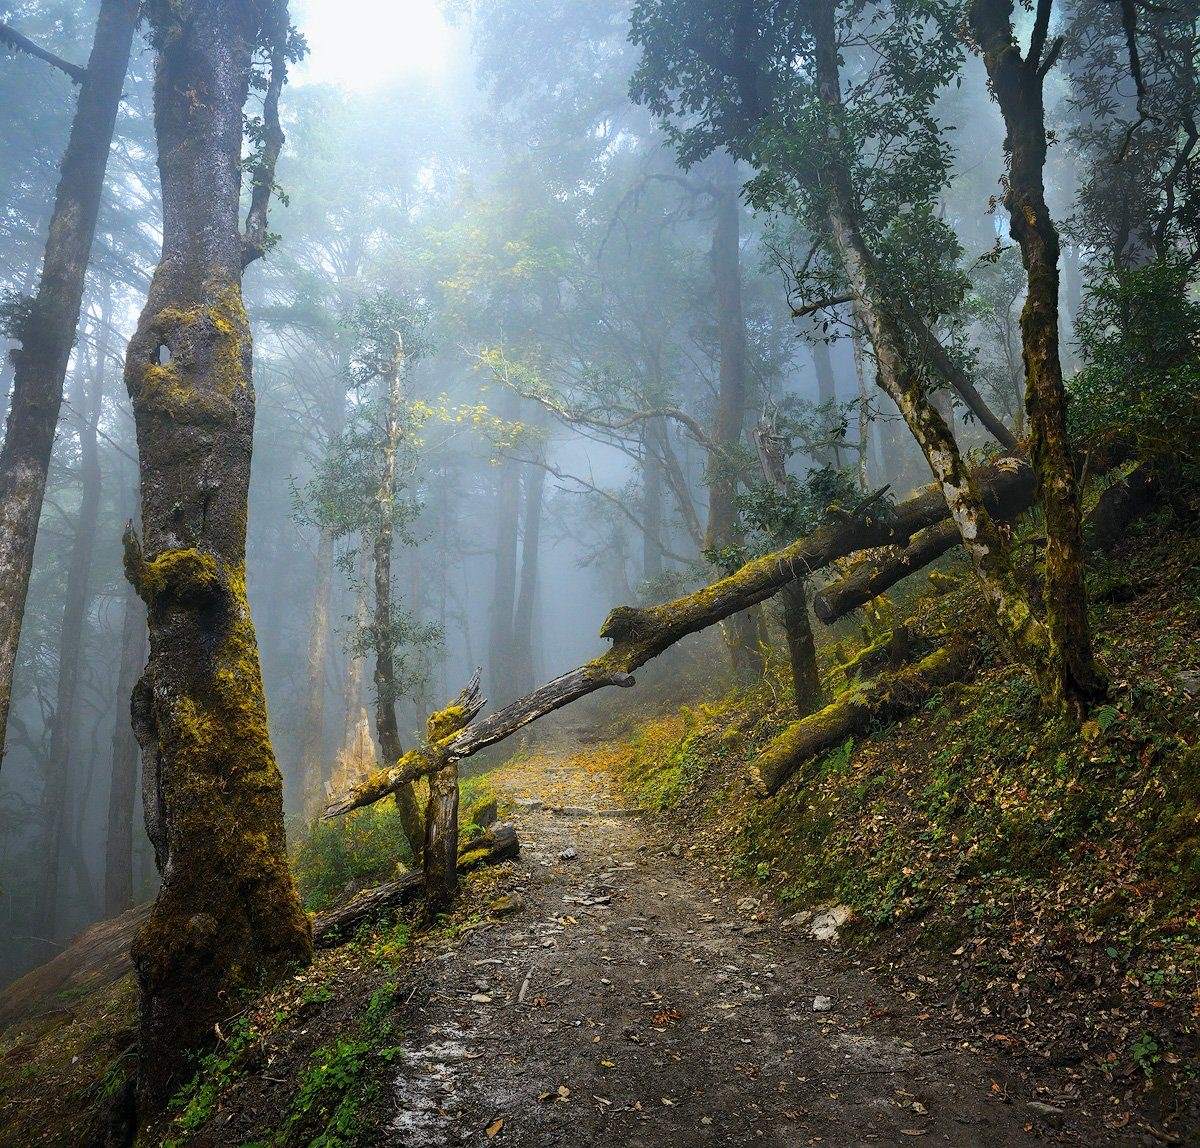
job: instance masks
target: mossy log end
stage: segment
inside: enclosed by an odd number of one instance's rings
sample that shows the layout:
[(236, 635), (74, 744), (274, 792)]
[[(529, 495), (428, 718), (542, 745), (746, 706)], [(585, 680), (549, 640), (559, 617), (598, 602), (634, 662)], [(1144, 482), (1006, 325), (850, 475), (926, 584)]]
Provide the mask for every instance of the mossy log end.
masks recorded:
[(953, 643), (930, 654), (917, 663), (852, 688), (822, 710), (790, 725), (769, 742), (751, 765), (750, 781), (761, 797), (773, 796), (805, 762), (861, 732), (874, 722), (893, 720), (917, 712), (935, 689), (961, 679), (972, 665), (972, 650), (964, 644)]

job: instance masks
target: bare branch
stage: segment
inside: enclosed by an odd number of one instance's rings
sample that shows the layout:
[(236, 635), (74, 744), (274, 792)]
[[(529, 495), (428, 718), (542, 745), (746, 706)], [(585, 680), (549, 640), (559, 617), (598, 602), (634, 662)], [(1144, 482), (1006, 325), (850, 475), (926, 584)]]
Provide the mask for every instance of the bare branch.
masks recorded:
[(87, 74), (86, 68), (72, 63), (41, 47), (5, 23), (0, 22), (0, 43), (4, 43), (17, 52), (22, 52), (45, 62), (67, 74), (75, 84), (82, 84)]

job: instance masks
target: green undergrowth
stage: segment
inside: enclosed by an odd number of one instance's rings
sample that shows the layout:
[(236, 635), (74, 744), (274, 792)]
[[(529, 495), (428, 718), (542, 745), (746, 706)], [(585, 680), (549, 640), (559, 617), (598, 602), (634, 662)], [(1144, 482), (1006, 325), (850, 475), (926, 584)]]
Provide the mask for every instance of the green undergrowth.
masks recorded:
[[(292, 826), (290, 863), (305, 907), (309, 912), (319, 912), (341, 902), (356, 891), (393, 879), (413, 864), (397, 807), (392, 800), (385, 800), (329, 821), (318, 821)], [(499, 814), (499, 802), (484, 774), (460, 781), (460, 837), (467, 842), (478, 836)]]
[[(1166, 510), (1137, 525), (1113, 559), (1094, 563), (1089, 576), (1099, 657), (1111, 677), (1112, 694), (1081, 729), (1048, 717), (1029, 678), (988, 653), (973, 680), (935, 692), (916, 716), (835, 747), (807, 765), (772, 799), (759, 800), (745, 786), (746, 766), (769, 738), (795, 717), (781, 677), (643, 726), (631, 737), (622, 782), (639, 801), (687, 824), (693, 840), (797, 910), (835, 901), (855, 910), (848, 936), (884, 946), (898, 939), (978, 980), (991, 1018), (1010, 1017), (1038, 991), (1057, 999), (1083, 990), (1088, 975), (1120, 1004), (1099, 1026), (1108, 1070), (1155, 1074), (1182, 1063), (1194, 1041), (1192, 1010), (1200, 1005), (1200, 715), (1200, 543), (1194, 531)], [(916, 611), (918, 641), (977, 622), (971, 583), (958, 579), (914, 577), (902, 591)], [(827, 663), (826, 683), (834, 690), (845, 685)]]

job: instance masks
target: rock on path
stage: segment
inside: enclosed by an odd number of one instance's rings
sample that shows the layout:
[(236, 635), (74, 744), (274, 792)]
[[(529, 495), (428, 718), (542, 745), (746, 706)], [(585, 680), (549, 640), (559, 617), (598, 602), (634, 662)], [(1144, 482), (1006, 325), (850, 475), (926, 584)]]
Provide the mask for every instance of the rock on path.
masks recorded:
[(530, 803), (517, 808), (522, 847), (507, 913), (490, 927), (470, 932), (458, 950), (424, 966), (404, 1020), (404, 1051), (398, 1062), (392, 1143), (409, 1148), (440, 1148), (444, 1145), (616, 1145), (645, 1148), (685, 1145), (834, 1145), (931, 1143), (994, 1148), (1071, 1138), (1040, 1123), (1019, 1098), (1010, 1102), (1001, 1070), (840, 953), (787, 930), (745, 890), (724, 891), (711, 873), (650, 840), (639, 818), (581, 815), (579, 811), (620, 809), (603, 774), (557, 771), (551, 780), (537, 764), (506, 767), (492, 778), (511, 797), (531, 799), (551, 784), (573, 817)]

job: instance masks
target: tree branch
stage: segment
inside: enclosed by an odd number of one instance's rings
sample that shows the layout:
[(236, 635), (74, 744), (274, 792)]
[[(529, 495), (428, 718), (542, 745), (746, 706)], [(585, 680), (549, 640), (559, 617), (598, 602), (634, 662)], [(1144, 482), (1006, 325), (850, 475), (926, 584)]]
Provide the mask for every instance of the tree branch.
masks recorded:
[(4, 43), (16, 52), (22, 52), (45, 62), (67, 74), (75, 84), (82, 84), (87, 72), (86, 68), (72, 63), (41, 47), (5, 23), (0, 22), (0, 43)]
[(263, 105), (263, 131), (262, 152), (255, 163), (251, 199), (243, 239), (243, 268), (265, 255), (269, 239), (268, 224), (270, 201), (275, 189), (275, 171), (285, 140), (279, 117), (279, 102), (287, 76), (287, 46), (289, 30), (286, 5), (276, 5), (273, 17), (276, 24), (271, 33), (270, 72)]

